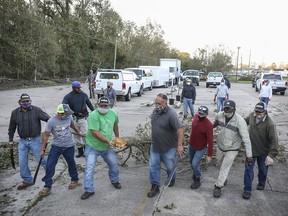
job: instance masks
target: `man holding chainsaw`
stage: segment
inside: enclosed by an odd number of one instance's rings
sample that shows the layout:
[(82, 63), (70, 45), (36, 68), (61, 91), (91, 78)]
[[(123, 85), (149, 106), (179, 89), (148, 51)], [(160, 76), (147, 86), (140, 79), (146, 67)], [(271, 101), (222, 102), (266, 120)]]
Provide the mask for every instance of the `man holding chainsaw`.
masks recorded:
[[(68, 104), (70, 108), (74, 111), (73, 116), (75, 126), (82, 134), (86, 134), (87, 130), (87, 120), (89, 113), (87, 109), (87, 105), (91, 111), (95, 110), (91, 102), (88, 97), (88, 95), (81, 90), (82, 87), (80, 82), (78, 81), (73, 81), (71, 87), (72, 85), (72, 91), (66, 95), (65, 96), (62, 102), (64, 104)], [(75, 156), (78, 158), (84, 155), (84, 146), (86, 142), (85, 140), (85, 136), (78, 136), (77, 134), (73, 134), (73, 137), (74, 143), (78, 149), (78, 155)]]
[[(20, 138), (19, 143), (18, 149), (19, 157), (20, 175), (23, 180), (22, 184), (18, 185), (17, 189), (22, 190), (33, 185), (33, 181), (30, 170), (28, 164), (28, 160), (29, 152), (30, 150), (38, 163), (40, 159), (41, 141), (41, 121), (47, 122), (50, 116), (40, 108), (36, 106), (31, 105), (32, 100), (31, 100), (29, 94), (23, 93), (20, 97), (18, 103), (20, 106), (12, 111), (10, 121), (8, 132), (9, 138), (9, 145), (10, 151), (13, 151), (13, 139), (16, 128)], [(46, 162), (46, 157), (42, 161), (42, 165), (45, 166)], [(13, 156), (13, 154), (10, 155)]]
[(162, 161), (166, 167), (167, 171), (169, 188), (175, 184), (175, 172), (177, 157), (182, 155), (183, 149), (182, 143), (183, 137), (183, 126), (178, 117), (177, 113), (171, 108), (167, 104), (167, 95), (161, 93), (157, 95), (155, 102), (156, 106), (153, 112), (151, 117), (152, 131), (152, 141), (150, 149), (150, 158), (149, 162), (150, 168), (150, 181), (152, 186), (150, 191), (147, 196), (150, 198), (155, 196), (161, 191), (159, 190), (160, 184), (161, 169), (160, 165)]
[(78, 181), (79, 180), (74, 155), (75, 150), (70, 129), (71, 128), (75, 131), (77, 135), (82, 136), (84, 135), (75, 127), (73, 119), (71, 116), (73, 112), (67, 104), (59, 104), (56, 111), (57, 113), (48, 120), (42, 139), (42, 146), (40, 156), (43, 157), (45, 152), (44, 152), (51, 132), (53, 135), (53, 139), (51, 149), (50, 149), (46, 166), (46, 175), (42, 179), (45, 183), (44, 188), (39, 192), (39, 196), (42, 197), (48, 196), (51, 192), (52, 185), (53, 181), (52, 179), (54, 175), (56, 166), (60, 155), (63, 155), (68, 165), (69, 174), (71, 178), (71, 182), (68, 187), (69, 189), (73, 189), (81, 185)]

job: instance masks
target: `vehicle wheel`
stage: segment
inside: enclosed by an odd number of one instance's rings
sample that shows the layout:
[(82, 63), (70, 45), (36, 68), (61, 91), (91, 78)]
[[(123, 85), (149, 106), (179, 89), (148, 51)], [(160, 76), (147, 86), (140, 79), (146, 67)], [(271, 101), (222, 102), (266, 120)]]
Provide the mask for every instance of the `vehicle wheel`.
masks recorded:
[(97, 99), (101, 98), (102, 96), (102, 94), (97, 94)]
[(256, 84), (255, 89), (255, 91), (258, 92), (258, 89)]
[(199, 86), (199, 82), (197, 82), (197, 86)]
[(152, 82), (149, 88), (150, 92), (153, 88), (153, 87)]
[(281, 95), (284, 95), (285, 94), (285, 90), (284, 92), (280, 92)]
[(131, 93), (129, 88), (128, 93), (123, 97), (125, 97), (125, 101), (130, 101), (131, 99)]
[(206, 84), (206, 88), (210, 87), (208, 86), (210, 85)]
[(138, 97), (141, 97), (144, 92), (143, 87), (142, 85), (140, 88), (140, 90), (137, 94)]

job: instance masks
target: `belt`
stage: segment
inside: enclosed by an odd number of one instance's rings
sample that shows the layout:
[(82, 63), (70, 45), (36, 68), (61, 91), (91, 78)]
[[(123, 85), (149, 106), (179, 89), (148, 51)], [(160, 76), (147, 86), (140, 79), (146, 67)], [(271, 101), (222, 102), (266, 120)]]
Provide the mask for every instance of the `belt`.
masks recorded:
[(21, 137), (19, 138), (27, 141), (30, 141), (39, 137), (41, 135), (39, 135), (34, 137), (22, 138)]

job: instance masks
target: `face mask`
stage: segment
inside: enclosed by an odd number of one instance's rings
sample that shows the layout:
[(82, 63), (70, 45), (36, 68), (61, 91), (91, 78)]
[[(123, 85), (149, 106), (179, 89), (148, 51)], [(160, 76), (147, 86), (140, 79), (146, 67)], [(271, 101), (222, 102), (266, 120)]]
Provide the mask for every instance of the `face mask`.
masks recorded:
[(199, 121), (203, 121), (204, 120), (206, 116), (202, 116), (202, 118), (199, 114), (198, 117), (198, 119)]
[(187, 85), (191, 85), (190, 81), (189, 83), (188, 81)]
[(98, 112), (103, 115), (105, 115), (109, 110), (110, 109), (102, 108), (98, 108)]
[(60, 119), (61, 117), (61, 120), (67, 120), (69, 118), (65, 115), (61, 115)]
[(166, 107), (162, 105), (158, 105), (157, 103), (155, 110), (155, 112), (159, 114), (164, 112), (165, 108)]
[(259, 119), (261, 119), (265, 117), (265, 113), (264, 112), (262, 113), (256, 113), (256, 117)]
[(28, 109), (31, 105), (31, 103), (24, 103), (19, 105), (21, 106), (21, 107), (25, 109)]
[(225, 113), (224, 111), (224, 116), (228, 118), (229, 118), (233, 117), (234, 113), (233, 112), (231, 113)]
[(224, 82), (219, 83), (223, 86), (224, 84)]
[(111, 87), (107, 85), (107, 88), (109, 88)]

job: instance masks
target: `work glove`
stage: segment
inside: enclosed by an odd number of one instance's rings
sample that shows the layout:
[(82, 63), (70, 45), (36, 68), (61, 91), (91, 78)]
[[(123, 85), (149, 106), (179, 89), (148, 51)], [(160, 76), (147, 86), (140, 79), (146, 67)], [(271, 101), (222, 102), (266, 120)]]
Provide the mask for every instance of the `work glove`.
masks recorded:
[(247, 157), (246, 158), (246, 163), (250, 166), (252, 164), (253, 160), (253, 158)]
[(273, 159), (269, 156), (267, 156), (265, 161), (265, 165), (268, 166), (273, 164)]

